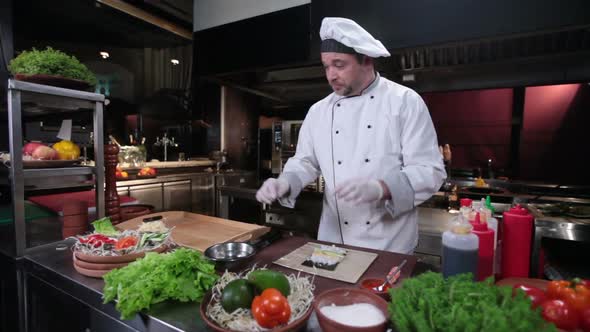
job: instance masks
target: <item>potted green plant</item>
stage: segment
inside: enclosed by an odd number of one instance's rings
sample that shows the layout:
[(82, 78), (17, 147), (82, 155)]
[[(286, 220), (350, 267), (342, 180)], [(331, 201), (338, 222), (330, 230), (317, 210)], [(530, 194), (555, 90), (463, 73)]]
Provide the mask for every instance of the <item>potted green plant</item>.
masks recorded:
[(85, 89), (96, 85), (96, 77), (85, 65), (78, 61), (76, 57), (68, 55), (64, 52), (48, 47), (44, 50), (38, 50), (34, 48), (29, 51), (23, 51), (16, 57), (10, 61), (9, 69), (16, 79), (31, 82), (77, 89)]

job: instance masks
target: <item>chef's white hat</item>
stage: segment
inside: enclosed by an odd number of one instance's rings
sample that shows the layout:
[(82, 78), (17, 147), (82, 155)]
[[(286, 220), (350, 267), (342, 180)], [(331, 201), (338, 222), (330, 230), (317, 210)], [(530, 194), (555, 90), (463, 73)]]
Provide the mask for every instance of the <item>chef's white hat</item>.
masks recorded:
[(373, 58), (382, 57), (389, 57), (390, 54), (380, 41), (375, 38), (358, 24), (350, 19), (334, 17), (327, 17), (322, 20), (320, 31), (320, 37), (322, 41), (321, 50), (323, 52), (354, 53), (358, 53), (366, 55)]

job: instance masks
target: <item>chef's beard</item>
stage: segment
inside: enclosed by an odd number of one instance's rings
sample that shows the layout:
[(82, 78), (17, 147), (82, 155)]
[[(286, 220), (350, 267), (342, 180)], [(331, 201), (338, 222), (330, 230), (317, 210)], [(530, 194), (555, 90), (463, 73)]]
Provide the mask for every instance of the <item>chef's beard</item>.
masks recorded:
[(352, 86), (348, 85), (344, 85), (340, 90), (335, 90), (337, 89), (333, 88), (333, 91), (337, 94), (341, 96), (348, 96), (351, 94), (353, 90)]

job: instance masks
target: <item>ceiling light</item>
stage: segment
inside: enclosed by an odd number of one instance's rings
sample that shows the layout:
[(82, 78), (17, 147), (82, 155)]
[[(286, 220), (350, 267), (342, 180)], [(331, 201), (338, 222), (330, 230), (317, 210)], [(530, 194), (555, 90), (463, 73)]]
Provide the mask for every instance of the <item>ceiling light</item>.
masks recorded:
[(178, 65), (179, 64), (179, 60), (175, 59), (171, 59), (171, 63), (174, 65)]
[(102, 52), (99, 52), (100, 56), (104, 59), (110, 58), (108, 57), (110, 56), (108, 52), (104, 51), (100, 51)]

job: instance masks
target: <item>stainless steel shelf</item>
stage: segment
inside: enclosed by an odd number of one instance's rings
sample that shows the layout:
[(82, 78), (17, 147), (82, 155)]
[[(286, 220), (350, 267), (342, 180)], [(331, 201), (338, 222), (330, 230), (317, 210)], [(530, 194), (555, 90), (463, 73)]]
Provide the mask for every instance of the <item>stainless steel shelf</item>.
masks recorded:
[(58, 185), (25, 185), (24, 189), (26, 193), (32, 194), (36, 191), (48, 190), (67, 189), (86, 189), (91, 190), (94, 186), (94, 182), (90, 183), (73, 183), (65, 182)]
[(95, 168), (88, 166), (82, 166), (78, 167), (54, 168), (28, 169), (23, 169), (24, 177), (27, 178), (50, 177), (56, 177), (78, 175), (87, 175), (94, 174)]
[(16, 92), (17, 91), (21, 92), (21, 108), (22, 115), (26, 117), (46, 115), (64, 112), (93, 111), (95, 106), (96, 102), (104, 102), (105, 98), (103, 95), (84, 91), (74, 90), (14, 80), (9, 80), (9, 88)]
[(9, 89), (32, 92), (46, 95), (50, 95), (69, 98), (78, 99), (87, 101), (98, 102), (104, 102), (105, 98), (104, 95), (84, 91), (68, 89), (57, 87), (21, 81), (10, 79), (8, 87)]
[[(65, 187), (70, 184), (77, 187), (83, 182), (93, 179), (96, 196), (97, 218), (105, 216), (104, 193), (104, 167), (103, 110), (105, 99), (103, 95), (93, 93), (19, 81), (10, 79), (8, 83), (8, 114), (9, 130), (8, 134), (10, 146), (11, 166), (8, 170), (12, 192), (12, 205), (15, 224), (14, 230), (16, 243), (15, 256), (20, 257), (24, 254), (27, 248), (27, 238), (24, 203), (25, 190), (33, 188)], [(48, 115), (52, 116), (57, 113), (72, 112), (78, 111), (91, 112), (94, 135), (94, 151), (96, 167), (82, 166), (58, 168), (24, 169), (22, 157), (23, 127), (23, 118)]]

